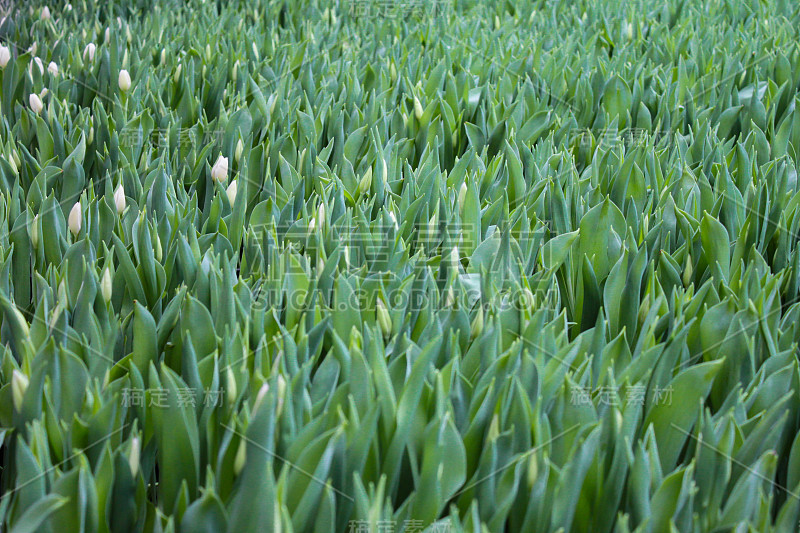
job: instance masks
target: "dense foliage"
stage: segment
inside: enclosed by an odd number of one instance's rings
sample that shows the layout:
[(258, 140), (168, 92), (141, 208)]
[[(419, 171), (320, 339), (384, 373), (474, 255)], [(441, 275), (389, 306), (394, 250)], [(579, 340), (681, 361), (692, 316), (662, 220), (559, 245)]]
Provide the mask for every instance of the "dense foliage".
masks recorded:
[(658, 2), (597, 0), (528, 3), (415, 0), (396, 3), (297, 1), (13, 2), (0, 27), (0, 528), (9, 532), (122, 531), (620, 532), (795, 531), (800, 523), (800, 271), (798, 163), (800, 159), (800, 8), (796, 3), (723, 0)]

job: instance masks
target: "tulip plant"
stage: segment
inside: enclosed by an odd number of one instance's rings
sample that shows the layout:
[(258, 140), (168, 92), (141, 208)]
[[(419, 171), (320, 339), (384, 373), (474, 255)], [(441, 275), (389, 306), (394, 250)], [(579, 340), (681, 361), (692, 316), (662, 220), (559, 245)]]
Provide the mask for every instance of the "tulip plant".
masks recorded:
[(29, 0), (0, 13), (0, 531), (21, 532), (619, 532), (796, 532), (800, 524), (800, 49), (800, 10), (795, 3), (713, 0), (531, 2), (314, 0), (178, 1)]

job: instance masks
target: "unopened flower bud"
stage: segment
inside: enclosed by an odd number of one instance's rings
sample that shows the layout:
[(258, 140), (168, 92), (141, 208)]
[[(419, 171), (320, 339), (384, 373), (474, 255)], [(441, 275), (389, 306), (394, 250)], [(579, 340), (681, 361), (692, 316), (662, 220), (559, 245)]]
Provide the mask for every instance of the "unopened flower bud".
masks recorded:
[(420, 120), (424, 112), (420, 101), (415, 95), (413, 102), (414, 108), (414, 113), (417, 120)]
[(277, 380), (277, 403), (276, 416), (280, 416), (284, 404), (284, 400), (287, 386), (286, 382), (282, 375), (278, 375)]
[(457, 202), (459, 213), (463, 212), (463, 207), (465, 202), (467, 191), (467, 186), (466, 181), (461, 185), (458, 193)]
[(217, 182), (224, 183), (227, 181), (228, 173), (228, 158), (220, 155), (212, 168), (211, 175), (212, 179)]
[(232, 180), (228, 186), (226, 190), (226, 194), (230, 205), (232, 207), (234, 206), (238, 191), (238, 185), (237, 180)]
[(688, 287), (691, 282), (693, 273), (693, 267), (691, 257), (691, 255), (687, 253), (686, 265), (682, 276), (682, 280), (684, 287)]
[(359, 183), (358, 188), (358, 194), (363, 195), (368, 193), (371, 187), (372, 179), (372, 169), (370, 166), (367, 170), (362, 178)]
[(39, 214), (35, 215), (31, 224), (30, 230), (30, 234), (29, 234), (31, 242), (33, 248), (38, 248), (39, 238), (39, 224), (38, 220)]
[(269, 390), (269, 385), (266, 383), (264, 383), (259, 390), (253, 405), (251, 417), (255, 417), (256, 412), (263, 402), (266, 395)]
[(225, 391), (227, 403), (231, 405), (236, 401), (238, 391), (237, 390), (237, 384), (232, 370), (230, 366), (226, 367), (226, 380)]
[(240, 441), (235, 458), (234, 463), (234, 474), (239, 475), (243, 469), (246, 461), (246, 442), (243, 437)]
[(17, 412), (21, 410), (24, 398), (24, 396), (29, 384), (29, 378), (19, 370), (14, 370), (12, 374), (12, 396), (14, 407)]
[(236, 163), (238, 164), (241, 158), (243, 151), (243, 143), (241, 137), (237, 142), (235, 149), (234, 158)]
[(68, 221), (68, 225), (70, 230), (74, 236), (77, 236), (81, 229), (82, 225), (82, 213), (81, 206), (80, 202), (76, 202), (72, 208), (69, 214)]
[(114, 192), (113, 197), (116, 209), (118, 214), (122, 214), (126, 207), (126, 199), (124, 189), (122, 184), (120, 183)]
[(89, 62), (92, 62), (94, 58), (96, 50), (96, 45), (93, 43), (88, 43), (85, 48), (83, 54), (83, 59)]
[(112, 274), (111, 276), (110, 268), (105, 268), (103, 274), (101, 281), (101, 293), (104, 300), (107, 304), (111, 300), (113, 289)]
[(131, 85), (131, 79), (129, 74), (127, 70), (123, 69), (119, 72), (118, 80), (118, 84), (121, 91), (126, 92), (130, 89)]
[(392, 323), (390, 315), (387, 308), (383, 301), (379, 298), (377, 301), (377, 319), (384, 337), (388, 337), (391, 333), (392, 329)]
[(135, 477), (138, 472), (140, 460), (140, 456), (141, 448), (140, 440), (138, 436), (132, 438), (130, 452), (128, 460), (130, 470), (133, 477)]
[(29, 103), (31, 108), (35, 113), (39, 114), (43, 108), (43, 104), (39, 96), (32, 92), (29, 97)]
[(471, 324), (470, 333), (472, 339), (476, 338), (482, 333), (484, 325), (484, 314), (482, 306), (479, 307), (476, 315)]
[(0, 45), (0, 67), (5, 68), (10, 60), (11, 58), (11, 53), (9, 48), (5, 46)]

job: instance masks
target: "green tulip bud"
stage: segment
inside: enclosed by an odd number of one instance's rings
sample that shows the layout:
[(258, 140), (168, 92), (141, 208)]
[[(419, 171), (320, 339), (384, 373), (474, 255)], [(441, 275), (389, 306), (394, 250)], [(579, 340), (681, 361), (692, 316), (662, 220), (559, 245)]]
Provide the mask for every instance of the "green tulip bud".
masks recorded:
[(370, 190), (372, 181), (372, 169), (370, 166), (367, 170), (362, 178), (359, 183), (358, 188), (358, 195), (363, 195), (367, 194)]
[(527, 477), (528, 489), (532, 488), (538, 476), (538, 462), (537, 457), (535, 452), (529, 453), (527, 469)]
[(38, 214), (34, 216), (29, 229), (29, 235), (33, 248), (38, 248), (39, 238), (40, 234), (39, 231)]
[(693, 268), (692, 263), (691, 256), (687, 251), (686, 265), (682, 276), (682, 280), (684, 287), (688, 287), (691, 282), (692, 277), (693, 273)]
[(29, 384), (29, 378), (20, 371), (15, 369), (12, 374), (12, 396), (14, 407), (17, 412), (21, 410), (25, 393)]
[(229, 365), (226, 369), (226, 389), (225, 391), (227, 403), (231, 406), (235, 402), (238, 394), (236, 381), (233, 372)]
[(391, 333), (392, 327), (392, 323), (391, 318), (384, 302), (379, 298), (377, 301), (377, 320), (383, 333), (384, 337), (388, 337)]
[(234, 158), (237, 165), (240, 161), (243, 151), (243, 143), (241, 137), (237, 142), (235, 149)]
[(470, 334), (473, 339), (477, 337), (482, 333), (484, 325), (484, 315), (482, 306), (479, 307), (476, 315), (471, 324)]
[(246, 461), (246, 442), (243, 437), (240, 441), (235, 458), (234, 463), (234, 474), (238, 476), (242, 471)]

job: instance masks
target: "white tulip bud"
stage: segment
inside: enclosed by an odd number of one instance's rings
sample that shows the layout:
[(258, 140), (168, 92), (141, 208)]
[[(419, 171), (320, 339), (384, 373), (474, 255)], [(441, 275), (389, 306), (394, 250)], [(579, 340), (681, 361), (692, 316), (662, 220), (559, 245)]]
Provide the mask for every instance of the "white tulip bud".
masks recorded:
[(64, 10), (68, 12), (72, 10), (72, 6), (71, 3), (67, 3)]
[(13, 156), (9, 157), (8, 161), (10, 165), (15, 176), (18, 175), (18, 166)]
[(395, 229), (399, 229), (399, 225), (397, 219), (395, 215), (392, 211), (389, 211), (389, 215), (388, 215), (395, 227)]
[(123, 92), (127, 92), (131, 86), (131, 79), (129, 74), (127, 70), (123, 69), (119, 71), (118, 82), (119, 87)]
[(269, 385), (266, 383), (264, 383), (259, 390), (253, 405), (251, 417), (255, 417), (257, 411), (263, 401), (266, 394), (269, 390)]
[(134, 437), (131, 442), (131, 445), (129, 457), (129, 465), (132, 477), (135, 477), (138, 471), (139, 467), (141, 446), (140, 441), (138, 437)]
[(73, 235), (77, 236), (81, 229), (82, 225), (82, 213), (80, 201), (75, 203), (69, 214), (68, 221), (69, 228)]
[(14, 370), (12, 374), (12, 398), (15, 409), (19, 412), (21, 409), (25, 393), (29, 384), (29, 378), (24, 374), (18, 370)]
[(34, 62), (38, 68), (41, 74), (43, 75), (45, 69), (42, 60), (38, 57), (34, 57)]
[(444, 307), (452, 307), (455, 303), (456, 300), (454, 288), (451, 286), (446, 290), (445, 294), (445, 298)]
[(326, 220), (326, 211), (325, 204), (321, 202), (317, 209), (317, 216), (316, 218), (320, 221), (320, 225), (324, 227)]
[(58, 68), (57, 64), (54, 62), (50, 62), (47, 68), (48, 72), (53, 76), (58, 76), (59, 71)]
[(109, 268), (105, 268), (101, 281), (101, 293), (105, 302), (108, 303), (111, 299), (113, 291), (113, 287), (112, 276)]
[(520, 304), (523, 309), (531, 309), (535, 303), (535, 299), (533, 293), (526, 287), (522, 289), (520, 296)]
[(413, 103), (414, 107), (414, 113), (417, 120), (420, 120), (424, 112), (420, 101), (415, 95)]
[(388, 337), (391, 333), (392, 327), (392, 322), (387, 308), (383, 301), (379, 298), (377, 301), (377, 320), (379, 324), (384, 337)]
[(122, 183), (115, 189), (113, 197), (116, 209), (118, 214), (122, 214), (126, 207), (126, 199), (124, 189)]
[(108, 26), (105, 30), (104, 37), (104, 41), (106, 44), (110, 43), (110, 29)]
[(178, 64), (178, 65), (175, 72), (173, 76), (173, 82), (177, 84), (179, 82), (182, 69), (182, 64)]
[(450, 256), (450, 266), (453, 270), (457, 270), (460, 265), (460, 257), (459, 252), (457, 246), (452, 248)]
[(86, 45), (83, 54), (83, 59), (89, 62), (92, 62), (94, 58), (96, 50), (96, 46), (93, 42)]
[(43, 88), (39, 95), (40, 99), (42, 99), (43, 100), (48, 93), (49, 95), (49, 91), (46, 87), (44, 88)]
[(237, 142), (235, 149), (234, 158), (236, 163), (238, 164), (241, 158), (243, 151), (243, 143), (241, 137)]
[(211, 172), (211, 176), (213, 180), (218, 182), (223, 183), (227, 181), (228, 173), (228, 158), (220, 155), (212, 168)]
[(11, 54), (9, 48), (5, 46), (0, 46), (0, 67), (5, 68), (11, 58)]
[(45, 6), (42, 10), (40, 16), (41, 20), (49, 20), (51, 17), (50, 11), (48, 6)]
[(232, 180), (226, 190), (226, 194), (230, 205), (232, 208), (235, 202), (238, 190), (238, 185), (237, 180)]
[(166, 52), (164, 48), (162, 48), (160, 56), (160, 63), (158, 64), (162, 65), (165, 63), (166, 59)]
[(284, 403), (284, 399), (287, 386), (286, 382), (282, 375), (278, 375), (277, 380), (277, 397), (278, 395), (277, 403), (276, 416), (280, 416)]
[(232, 72), (232, 79), (234, 83), (237, 81), (238, 75), (238, 67), (239, 63), (238, 60), (236, 60), (233, 67)]
[(29, 98), (29, 102), (30, 106), (35, 113), (39, 114), (43, 108), (43, 104), (41, 100), (38, 95), (34, 94), (30, 94)]
[(458, 208), (459, 212), (463, 212), (463, 207), (465, 202), (467, 191), (467, 186), (466, 181), (460, 187), (457, 199)]

